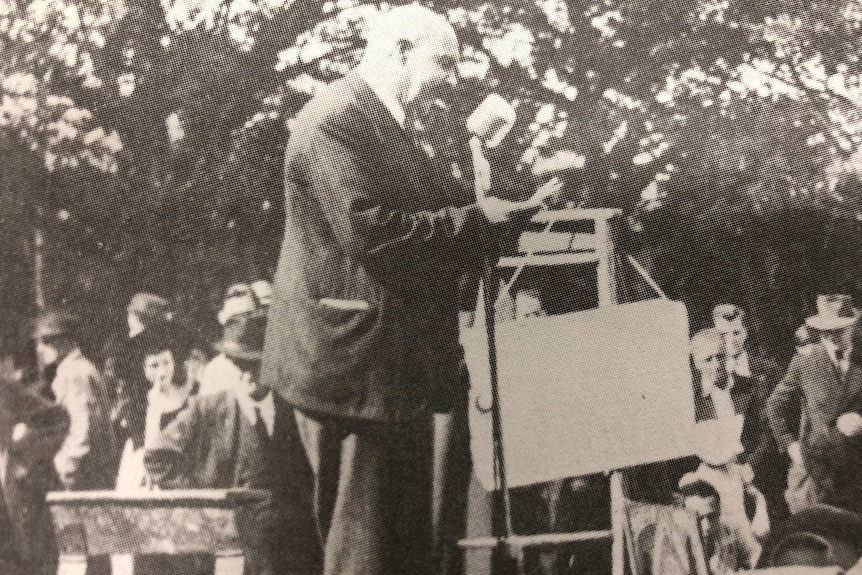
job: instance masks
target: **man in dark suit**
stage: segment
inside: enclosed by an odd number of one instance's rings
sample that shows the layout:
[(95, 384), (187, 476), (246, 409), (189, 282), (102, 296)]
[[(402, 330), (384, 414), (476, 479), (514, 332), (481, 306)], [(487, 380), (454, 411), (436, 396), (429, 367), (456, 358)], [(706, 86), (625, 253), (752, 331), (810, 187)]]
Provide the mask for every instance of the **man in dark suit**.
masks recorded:
[[(862, 363), (853, 348), (853, 335), (858, 316), (849, 295), (818, 295), (817, 315), (807, 318), (806, 325), (821, 334), (821, 343), (815, 344), (808, 355), (795, 354), (786, 374), (769, 399), (767, 409), (770, 424), (780, 447), (788, 453), (794, 465), (803, 465), (811, 481), (810, 503), (826, 503), (862, 512), (862, 404)], [(802, 419), (798, 437), (794, 432), (801, 409)]]
[(53, 467), (54, 456), (67, 437), (69, 426), (69, 417), (62, 405), (51, 403), (27, 387), (10, 372), (11, 365), (0, 361), (0, 474), (4, 479), (0, 483), (0, 573), (7, 574), (27, 573), (44, 574), (56, 572), (57, 555), (50, 515), (45, 499), (45, 493), (58, 487)]
[(713, 310), (714, 326), (721, 334), (724, 341), (727, 358), (727, 370), (730, 377), (741, 381), (748, 380), (756, 397), (757, 407), (760, 411), (757, 419), (763, 423), (760, 430), (762, 434), (759, 441), (755, 484), (763, 493), (768, 503), (771, 520), (776, 523), (786, 518), (788, 513), (784, 495), (786, 484), (788, 464), (787, 458), (779, 449), (766, 421), (765, 408), (766, 401), (780, 380), (781, 374), (776, 363), (759, 353), (752, 353), (749, 349), (749, 333), (745, 311), (735, 304), (718, 304)]
[(416, 148), (404, 128), (405, 106), (418, 101), (433, 101), (439, 91), (457, 82), (458, 40), (445, 17), (414, 4), (395, 8), (371, 21), (364, 58), (355, 71), (321, 91), (297, 116), (285, 156), (286, 224), (262, 366), (262, 379), (296, 408), (304, 445), (315, 474), (318, 526), (325, 545), (325, 573), (398, 574), (427, 572), (430, 561), (431, 412), (440, 408), (438, 402), (459, 392), (446, 387), (460, 386), (456, 284), (457, 269), (475, 265), (491, 224), (527, 219), (540, 208), (536, 201), (513, 203), (490, 196), (473, 205), (457, 198), (457, 184), (436, 176), (427, 156)]
[(303, 452), (292, 408), (281, 398), (259, 382), (259, 367), (267, 317), (261, 312), (253, 312), (235, 320), (225, 328), (224, 339), (215, 347), (232, 361), (242, 373), (239, 385), (212, 395), (199, 396), (165, 428), (153, 445), (146, 446), (145, 466), (153, 482), (161, 488), (220, 488), (244, 487), (271, 491), (271, 500), (239, 518), (240, 535), (244, 537), (248, 565), (245, 573), (256, 575), (313, 575), (320, 571), (320, 546), (313, 526), (312, 497), (312, 476)]
[(727, 361), (724, 342), (720, 332), (712, 327), (696, 333), (692, 339), (692, 359), (695, 369), (694, 388), (696, 421), (722, 419), (730, 419), (741, 415), (744, 419), (740, 441), (743, 448), (742, 461), (751, 465), (756, 477), (763, 468), (764, 454), (768, 446), (767, 439), (768, 428), (764, 419), (760, 395), (754, 380), (739, 376), (731, 376), (727, 370)]

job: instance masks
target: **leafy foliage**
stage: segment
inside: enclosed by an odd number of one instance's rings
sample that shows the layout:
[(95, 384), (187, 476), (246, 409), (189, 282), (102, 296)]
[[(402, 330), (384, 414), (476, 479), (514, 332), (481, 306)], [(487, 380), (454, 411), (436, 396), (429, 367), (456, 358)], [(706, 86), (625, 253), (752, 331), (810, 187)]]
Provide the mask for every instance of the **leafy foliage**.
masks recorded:
[[(628, 240), (671, 294), (707, 308), (717, 294), (768, 310), (771, 301), (785, 301), (781, 330), (790, 329), (818, 278), (838, 276), (819, 264), (855, 257), (858, 242), (836, 242), (835, 238), (855, 238), (862, 211), (859, 177), (862, 166), (861, 8), (856, 0), (779, 1), (719, 0), (591, 0), (584, 3), (544, 0), (436, 2), (429, 5), (448, 16), (462, 41), (461, 84), (445, 107), (411, 110), (416, 134), (440, 165), (468, 183), (471, 175), (462, 119), (490, 89), (515, 102), (519, 121), (494, 159), (501, 193), (517, 197), (551, 174), (562, 174), (573, 205), (625, 208), (631, 236)], [(17, 237), (38, 222), (65, 244), (92, 255), (98, 265), (133, 272), (142, 286), (177, 293), (197, 284), (265, 273), (274, 261), (281, 231), (281, 162), (292, 118), (318, 87), (347, 72), (362, 54), (365, 15), (389, 5), (351, 0), (87, 0), (0, 0), (0, 144), (8, 164), (18, 165), (0, 180), (0, 208), (16, 222)], [(788, 278), (801, 264), (808, 271), (792, 282)], [(797, 289), (800, 301), (779, 296)]]

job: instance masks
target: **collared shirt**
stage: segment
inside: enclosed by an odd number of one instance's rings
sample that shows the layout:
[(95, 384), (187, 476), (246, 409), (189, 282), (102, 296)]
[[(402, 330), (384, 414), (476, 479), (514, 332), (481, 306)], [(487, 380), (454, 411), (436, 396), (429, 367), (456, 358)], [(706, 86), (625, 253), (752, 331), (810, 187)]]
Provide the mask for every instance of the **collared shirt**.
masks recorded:
[(243, 414), (253, 426), (257, 419), (257, 410), (259, 410), (267, 430), (268, 435), (271, 437), (274, 433), (275, 417), (275, 404), (272, 391), (270, 391), (260, 401), (254, 401), (247, 393), (237, 393), (236, 395), (239, 406)]
[(750, 378), (751, 374), (749, 356), (747, 351), (743, 350), (740, 354), (735, 357), (731, 357), (728, 361), (728, 365), (727, 368), (728, 372), (743, 377)]
[(723, 419), (732, 418), (736, 415), (735, 408), (732, 398), (731, 393), (734, 383), (733, 377), (729, 376), (726, 388), (722, 389), (713, 384), (709, 387), (704, 389), (704, 395), (711, 396), (717, 419)]
[(358, 75), (365, 81), (381, 101), (402, 129), (405, 127), (406, 114), (402, 105), (395, 96), (383, 90), (379, 89), (374, 79), (368, 75), (366, 71), (360, 67), (356, 70)]
[(837, 354), (837, 350), (833, 342), (825, 340), (823, 344), (832, 362), (839, 370), (841, 374), (846, 374), (849, 369), (850, 359), (852, 348), (845, 349), (841, 360), (838, 359)]

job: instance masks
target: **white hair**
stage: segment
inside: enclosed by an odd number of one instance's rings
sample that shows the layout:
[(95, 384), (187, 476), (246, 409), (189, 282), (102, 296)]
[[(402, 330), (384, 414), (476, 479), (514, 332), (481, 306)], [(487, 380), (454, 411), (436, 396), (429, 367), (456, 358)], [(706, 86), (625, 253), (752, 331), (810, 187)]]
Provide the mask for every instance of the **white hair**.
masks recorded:
[(409, 41), (413, 46), (427, 39), (443, 35), (448, 36), (457, 41), (451, 26), (445, 17), (423, 6), (414, 3), (393, 8), (386, 12), (379, 12), (370, 16), (366, 22), (368, 27), (366, 52), (366, 57), (373, 57), (382, 55), (402, 41)]
[(724, 343), (720, 332), (715, 328), (706, 328), (699, 331), (693, 335), (690, 341), (690, 352), (693, 358), (705, 347), (712, 346), (722, 351)]

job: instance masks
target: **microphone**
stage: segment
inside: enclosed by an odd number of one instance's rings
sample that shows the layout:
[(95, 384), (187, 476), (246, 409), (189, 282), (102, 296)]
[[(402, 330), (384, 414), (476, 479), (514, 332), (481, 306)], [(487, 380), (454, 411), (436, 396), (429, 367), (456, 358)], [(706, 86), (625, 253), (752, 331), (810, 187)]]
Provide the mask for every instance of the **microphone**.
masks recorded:
[(494, 148), (503, 140), (514, 124), (516, 117), (516, 112), (509, 102), (496, 93), (490, 93), (467, 118), (466, 127), (471, 135), (470, 144), (473, 159), (475, 192), (477, 201), (485, 197), (491, 186), (490, 166), (484, 155), (484, 148)]
[(468, 118), (466, 123), (468, 131), (479, 138), (486, 147), (493, 148), (499, 144), (512, 128), (516, 119), (516, 112), (512, 105), (506, 100), (496, 93), (491, 93), (485, 98)]

